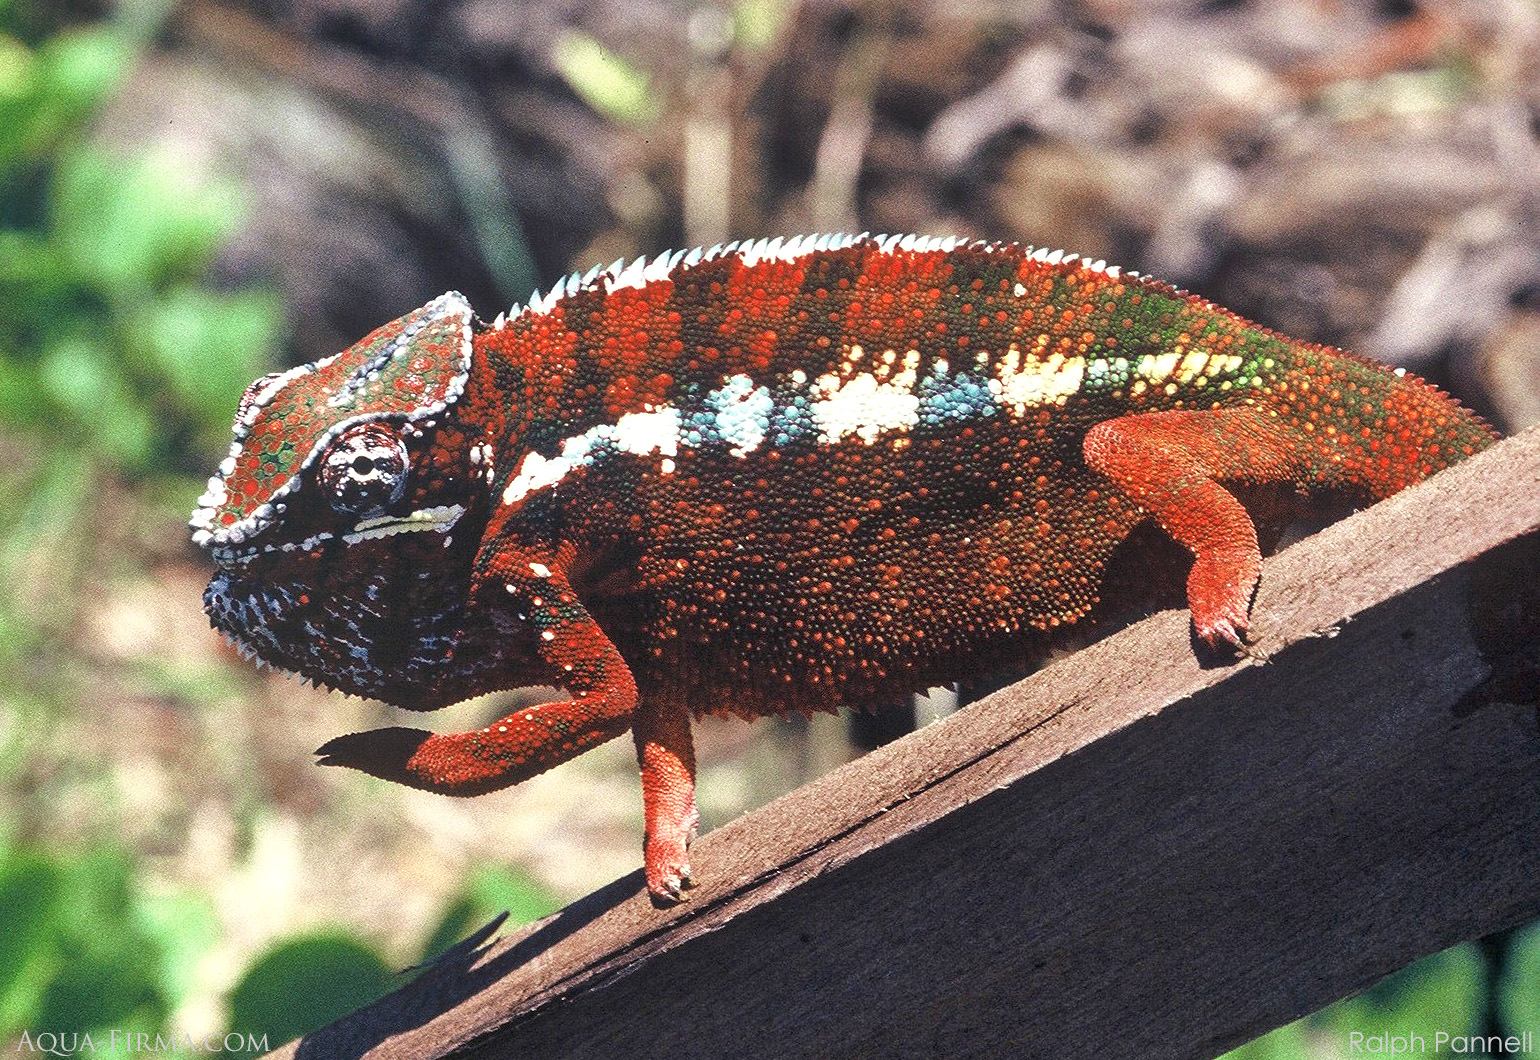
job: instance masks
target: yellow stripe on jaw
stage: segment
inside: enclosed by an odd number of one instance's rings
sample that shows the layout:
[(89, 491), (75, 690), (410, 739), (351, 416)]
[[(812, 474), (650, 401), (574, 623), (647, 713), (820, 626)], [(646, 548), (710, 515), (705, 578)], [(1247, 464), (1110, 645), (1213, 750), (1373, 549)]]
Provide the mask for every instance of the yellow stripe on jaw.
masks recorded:
[(446, 532), (454, 526), (466, 510), (462, 505), (451, 505), (418, 510), (401, 517), (387, 516), (373, 517), (359, 521), (352, 531), (343, 535), (343, 540), (350, 544), (365, 540), (409, 532), (428, 531)]

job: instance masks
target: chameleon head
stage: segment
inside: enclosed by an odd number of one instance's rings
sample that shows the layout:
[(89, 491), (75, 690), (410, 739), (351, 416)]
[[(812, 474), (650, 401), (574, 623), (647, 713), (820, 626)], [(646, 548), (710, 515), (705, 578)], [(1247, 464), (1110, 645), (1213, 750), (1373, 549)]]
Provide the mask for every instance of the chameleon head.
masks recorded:
[(458, 406), (470, 373), (473, 315), (462, 295), (450, 293), (374, 332), (341, 354), (254, 381), (241, 399), (234, 426), (234, 442), (191, 518), (193, 540), (210, 552), (218, 568), (204, 596), (211, 622), (248, 654), (333, 687), (413, 705), (424, 687), (438, 686), (452, 699), (455, 642), (479, 523), (485, 520), (486, 475), (475, 461), (484, 452)]

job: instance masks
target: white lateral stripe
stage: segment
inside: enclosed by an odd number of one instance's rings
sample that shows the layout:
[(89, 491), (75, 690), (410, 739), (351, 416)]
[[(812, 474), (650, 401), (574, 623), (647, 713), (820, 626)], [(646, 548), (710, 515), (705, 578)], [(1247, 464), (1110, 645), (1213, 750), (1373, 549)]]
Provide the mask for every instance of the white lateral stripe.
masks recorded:
[[(919, 423), (920, 398), (915, 392), (919, 351), (910, 350), (905, 353), (900, 370), (884, 383), (869, 372), (861, 372), (843, 380), (833, 374), (824, 375), (815, 383), (814, 392), (817, 398), (811, 410), (820, 431), (820, 440), (827, 444), (853, 434), (869, 445), (884, 431), (910, 429)], [(861, 346), (852, 346), (845, 357), (846, 364), (858, 362), (863, 353)], [(890, 364), (897, 358), (887, 356), (894, 351), (885, 351), (879, 363)]]
[(504, 504), (516, 504), (533, 492), (556, 485), (576, 468), (589, 465), (606, 449), (637, 455), (659, 454), (665, 457), (677, 456), (680, 418), (677, 408), (665, 408), (623, 415), (615, 424), (600, 424), (563, 441), (559, 455), (549, 459), (534, 451), (526, 454), (517, 474), (509, 483), (502, 495)]

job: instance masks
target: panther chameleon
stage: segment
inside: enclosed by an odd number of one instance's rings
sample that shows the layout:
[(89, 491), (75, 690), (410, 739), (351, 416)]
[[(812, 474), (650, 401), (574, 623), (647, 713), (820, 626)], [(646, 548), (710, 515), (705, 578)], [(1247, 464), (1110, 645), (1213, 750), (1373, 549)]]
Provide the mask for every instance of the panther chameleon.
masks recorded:
[(519, 782), (631, 729), (643, 774), (646, 886), (659, 902), (682, 897), (691, 880), (686, 848), (697, 824), (691, 718), (872, 707), (1021, 657), (1098, 618), (1115, 552), (1152, 526), (1193, 556), (1185, 587), (1197, 638), (1222, 650), (1242, 646), (1261, 560), (1257, 527), (1242, 501), (1257, 493), (1359, 504), (1389, 495), (1492, 443), (1492, 429), (1423, 380), (1343, 351), (1291, 340), (1194, 296), (1099, 261), (1011, 244), (864, 235), (801, 237), (670, 253), (576, 276), (489, 323), (449, 292), (332, 357), (256, 380), (239, 402), (232, 446), (192, 518), (193, 536), (218, 566), (204, 597), (213, 624), (250, 655), (337, 689), (419, 711), (526, 684), (560, 685), (568, 699), (520, 709), (478, 731), (442, 735), (398, 726), (338, 737), (319, 749), (320, 759), (432, 791), (471, 796)]

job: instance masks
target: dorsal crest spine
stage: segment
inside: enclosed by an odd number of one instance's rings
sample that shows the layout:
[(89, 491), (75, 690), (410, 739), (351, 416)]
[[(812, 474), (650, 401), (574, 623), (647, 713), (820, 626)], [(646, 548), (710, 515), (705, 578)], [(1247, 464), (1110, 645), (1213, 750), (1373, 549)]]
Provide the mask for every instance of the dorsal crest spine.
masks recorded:
[(604, 268), (595, 266), (585, 273), (573, 272), (545, 293), (534, 292), (526, 303), (516, 304), (492, 322), (497, 328), (525, 316), (549, 313), (558, 303), (583, 291), (598, 290), (607, 293), (628, 288), (640, 288), (650, 282), (671, 279), (680, 270), (735, 255), (748, 268), (765, 261), (793, 261), (812, 254), (843, 249), (868, 242), (877, 252), (890, 255), (898, 252), (945, 253), (961, 248), (991, 252), (1016, 247), (1024, 259), (1051, 265), (1075, 265), (1116, 278), (1143, 279), (1139, 274), (1070, 252), (980, 240), (907, 234), (876, 235), (864, 232), (857, 234), (834, 233), (730, 242), (705, 248), (665, 251), (649, 258), (619, 259)]

